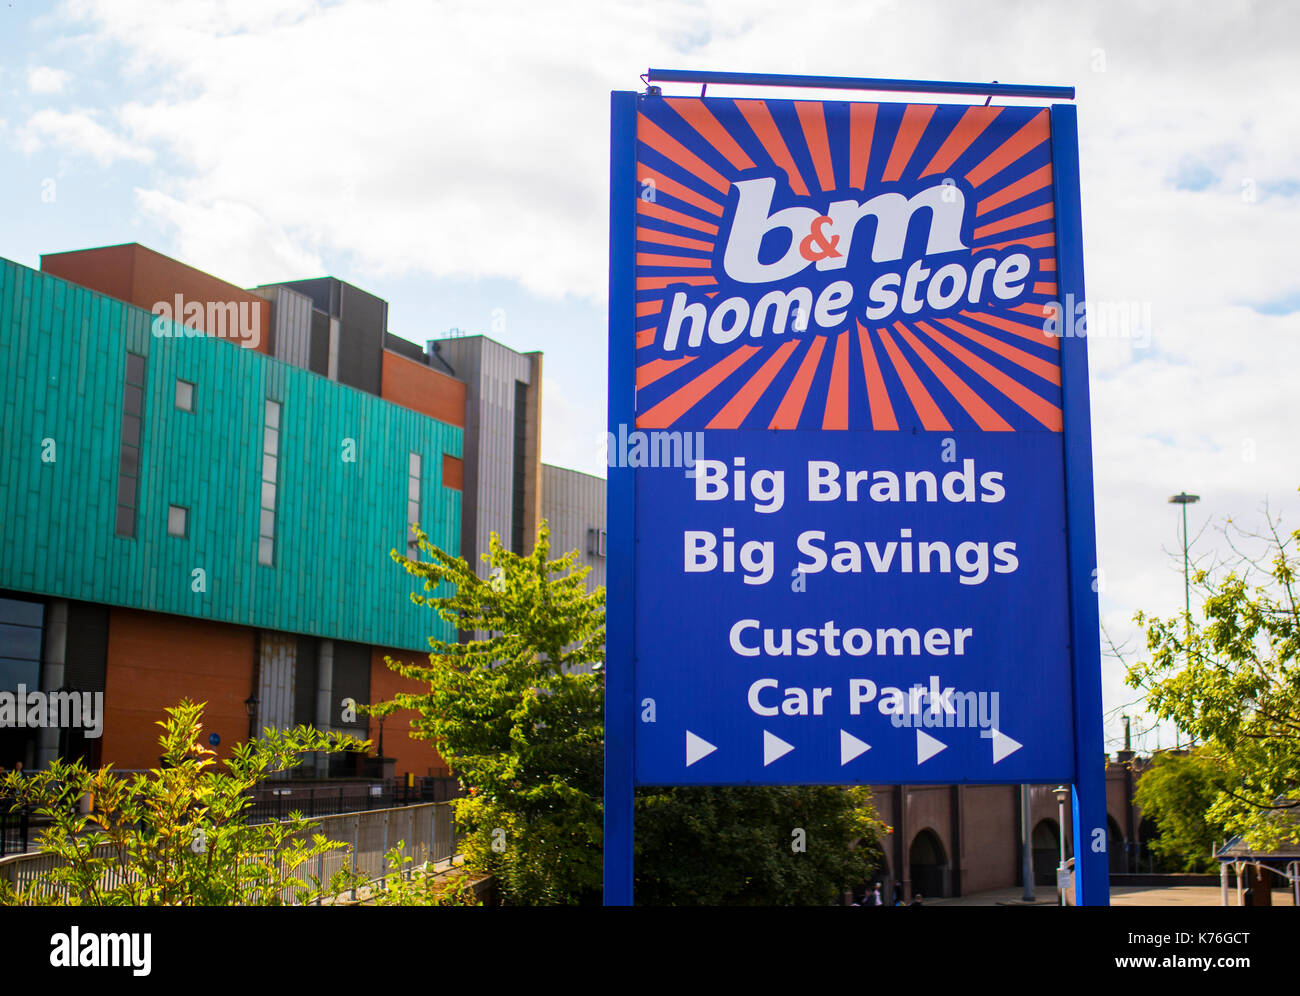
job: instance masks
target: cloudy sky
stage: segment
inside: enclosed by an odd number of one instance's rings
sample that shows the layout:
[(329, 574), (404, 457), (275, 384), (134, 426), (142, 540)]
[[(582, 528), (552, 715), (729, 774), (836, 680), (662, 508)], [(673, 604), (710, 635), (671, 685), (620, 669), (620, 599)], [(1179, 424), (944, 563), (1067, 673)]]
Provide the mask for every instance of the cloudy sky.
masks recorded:
[[(460, 327), (545, 353), (543, 459), (599, 474), (604, 402), (608, 91), (635, 88), (647, 67), (1063, 84), (1078, 86), (1085, 248), (1089, 301), (1132, 309), (1138, 334), (1090, 341), (1103, 620), (1115, 641), (1141, 652), (1134, 611), (1173, 614), (1182, 604), (1179, 519), (1167, 496), (1184, 489), (1204, 496), (1191, 515), (1194, 554), (1204, 562), (1231, 554), (1220, 529), (1227, 516), (1253, 527), (1265, 500), (1295, 528), (1300, 449), (1291, 426), (1300, 358), (1300, 269), (1290, 255), (1300, 234), (1300, 7), (1235, 0), (1206, 5), (1066, 2), (721, 2), (481, 3), (470, 0), (229, 0), (72, 0), (58, 5), (17, 0), (0, 8), (0, 255), (36, 267), (40, 253), (136, 240), (241, 285), (333, 273), (389, 300), (391, 331), (417, 342)], [(1121, 709), (1134, 698), (1116, 661), (1105, 662), (1109, 746), (1115, 749)], [(1145, 731), (1142, 747), (1170, 746), (1171, 729)]]

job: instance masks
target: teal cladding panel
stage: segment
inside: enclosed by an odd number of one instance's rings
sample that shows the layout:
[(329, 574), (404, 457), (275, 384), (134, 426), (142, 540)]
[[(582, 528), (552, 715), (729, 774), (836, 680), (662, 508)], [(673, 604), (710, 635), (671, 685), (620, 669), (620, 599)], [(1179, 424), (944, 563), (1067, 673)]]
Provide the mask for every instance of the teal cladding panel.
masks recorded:
[[(405, 550), (409, 452), (421, 454), (421, 525), (439, 547), (459, 554), (461, 491), (442, 487), (442, 454), (462, 457), (463, 430), (226, 341), (200, 335), (168, 335), (182, 328), (135, 307), (5, 260), (0, 260), (0, 415), (4, 422), (0, 467), (0, 588), (197, 617), (262, 628), (399, 648), (427, 650), (427, 636), (455, 639), (452, 628), (408, 599), (416, 584), (389, 556), (390, 549)], [(135, 539), (116, 536), (115, 517), (126, 351), (146, 356), (139, 500)], [(264, 401), (282, 402), (274, 566), (259, 566), (258, 551)], [(168, 505), (189, 508), (188, 537), (167, 536)], [(196, 383), (193, 414), (174, 405), (177, 378)]]

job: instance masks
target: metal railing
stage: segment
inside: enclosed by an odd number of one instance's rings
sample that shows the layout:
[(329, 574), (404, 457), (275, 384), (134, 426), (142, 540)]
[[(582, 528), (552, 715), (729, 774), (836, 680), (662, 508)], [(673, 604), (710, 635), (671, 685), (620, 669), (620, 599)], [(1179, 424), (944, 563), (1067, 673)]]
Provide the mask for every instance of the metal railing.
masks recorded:
[[(318, 834), (329, 840), (345, 843), (349, 847), (321, 854), (292, 871), (282, 856), (280, 860), (280, 880), (317, 878), (324, 884), (342, 869), (350, 868), (370, 884), (380, 881), (388, 872), (385, 855), (400, 844), (399, 857), (413, 859), (406, 869), (450, 860), (456, 852), (456, 833), (451, 805), (445, 801), (380, 810), (370, 810), (319, 818), (303, 833), (289, 836), (287, 844), (297, 836), (309, 841)], [(19, 891), (35, 884), (39, 896), (56, 897), (60, 889), (46, 880), (48, 873), (67, 862), (53, 854), (29, 853), (0, 859), (0, 878)], [(121, 862), (112, 862), (101, 878), (100, 889), (108, 889), (125, 883), (130, 872)], [(295, 902), (295, 886), (287, 883), (278, 894), (280, 902), (288, 904)], [(110, 858), (115, 854), (113, 848), (104, 844), (93, 853), (95, 858)], [(358, 898), (353, 888), (349, 898)]]
[(12, 812), (12, 799), (0, 796), (0, 857), (27, 852), (29, 840), (29, 809), (23, 806)]

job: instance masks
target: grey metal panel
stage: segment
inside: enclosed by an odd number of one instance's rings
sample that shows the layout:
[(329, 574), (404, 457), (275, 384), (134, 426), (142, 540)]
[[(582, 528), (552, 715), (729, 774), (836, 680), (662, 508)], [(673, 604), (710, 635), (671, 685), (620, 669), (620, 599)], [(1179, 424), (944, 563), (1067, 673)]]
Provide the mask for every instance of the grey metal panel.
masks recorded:
[(464, 442), (464, 499), (462, 515), (462, 555), (486, 578), (488, 570), (478, 558), (489, 550), (489, 534), (495, 532), (509, 545), (512, 516), (515, 381), (531, 383), (531, 359), (485, 336), (468, 336), (439, 340), (442, 354), (467, 386), (467, 406)]
[(264, 631), (260, 635), (259, 685), (258, 692), (259, 706), (258, 729), (269, 727), (277, 729), (288, 728), (294, 726), (294, 681), (297, 650), (297, 636)]
[(273, 308), (273, 356), (303, 369), (309, 369), (312, 303), (309, 297), (284, 285), (271, 284), (255, 288), (251, 291), (271, 301)]
[(588, 530), (606, 530), (606, 481), (602, 478), (550, 465), (542, 465), (542, 515), (549, 523), (552, 559), (576, 549), (578, 553), (577, 563), (591, 568), (587, 581), (589, 591), (606, 584), (606, 558), (589, 551)]

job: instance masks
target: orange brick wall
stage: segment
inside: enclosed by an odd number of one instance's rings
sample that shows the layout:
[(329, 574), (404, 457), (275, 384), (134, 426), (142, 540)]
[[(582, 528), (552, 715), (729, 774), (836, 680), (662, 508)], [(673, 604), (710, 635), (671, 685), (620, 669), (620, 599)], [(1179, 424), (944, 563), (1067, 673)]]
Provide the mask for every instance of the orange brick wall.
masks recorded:
[[(399, 779), (408, 771), (421, 776), (450, 774), (448, 767), (429, 741), (410, 738), (411, 720), (419, 714), (413, 710), (398, 710), (386, 718), (384, 729), (385, 755), (395, 759), (395, 773)], [(421, 693), (428, 690), (427, 684), (402, 677), (385, 664), (385, 655), (408, 663), (428, 664), (428, 655), (397, 650), (387, 650), (377, 647), (372, 649), (370, 680), (371, 702), (376, 703), (391, 699), (397, 691)], [(378, 752), (379, 724), (377, 718), (371, 717), (367, 737), (372, 741), (374, 754)]]
[(448, 424), (464, 428), (466, 407), (466, 384), (446, 374), (389, 350), (384, 350), (383, 358), (381, 396), (388, 401), (430, 416)]
[[(40, 262), (43, 271), (151, 311), (157, 302), (166, 302), (171, 308), (178, 293), (184, 302), (244, 304), (251, 322), (226, 329), (225, 337), (235, 339), (251, 338), (255, 329), (258, 352), (271, 353), (271, 302), (234, 285), (137, 244), (43, 255)], [(205, 326), (206, 317), (193, 320), (173, 314), (174, 320), (202, 330)]]
[(154, 723), (165, 718), (164, 710), (186, 698), (206, 703), (201, 742), (206, 746), (208, 733), (219, 733), (218, 757), (229, 757), (230, 746), (247, 738), (248, 718), (244, 702), (253, 689), (254, 630), (184, 617), (113, 608), (110, 614), (105, 693), (105, 722), (101, 762), (125, 769), (157, 768), (160, 752), (158, 739), (163, 730)]
[(463, 460), (443, 453), (442, 482), (443, 486), (457, 490), (463, 490), (464, 467)]

